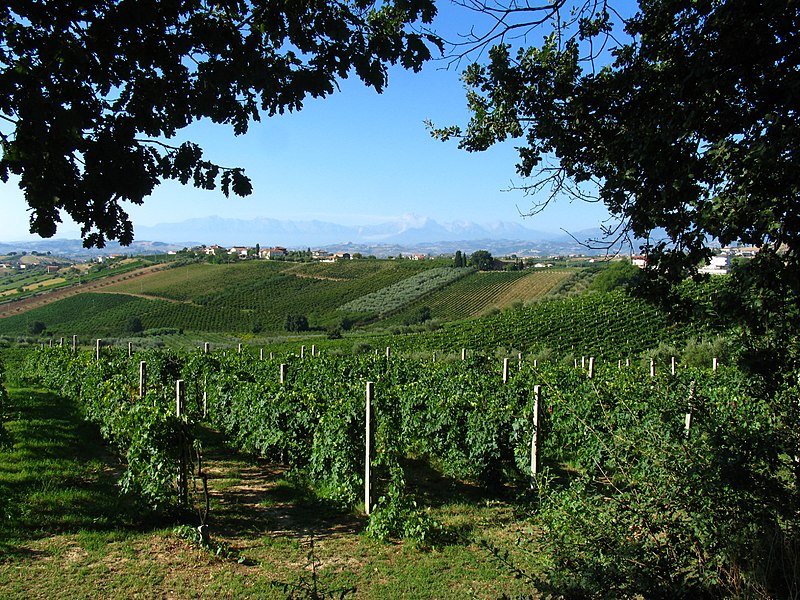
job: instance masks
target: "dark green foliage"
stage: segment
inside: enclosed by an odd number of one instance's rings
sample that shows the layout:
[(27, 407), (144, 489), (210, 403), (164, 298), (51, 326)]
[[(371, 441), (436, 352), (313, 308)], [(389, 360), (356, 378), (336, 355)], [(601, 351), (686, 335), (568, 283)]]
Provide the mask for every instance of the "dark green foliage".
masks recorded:
[(0, 113), (4, 118), (0, 180), (16, 174), (31, 210), (31, 231), (50, 238), (55, 232), (61, 209), (81, 225), (85, 244), (103, 246), (107, 238), (130, 244), (134, 230), (121, 202), (141, 204), (159, 182), (169, 179), (243, 196), (251, 193), (251, 182), (241, 169), (222, 167), (206, 159), (195, 142), (169, 143), (180, 131), (199, 119), (228, 124), (236, 135), (245, 133), (251, 121), (301, 109), (307, 99), (329, 96), (337, 87), (337, 81), (354, 74), (380, 93), (387, 83), (388, 65), (397, 63), (416, 72), (430, 56), (429, 44), (439, 45), (438, 37), (413, 30), (408, 25), (430, 23), (437, 11), (430, 0), (415, 2), (337, 2), (272, 4), (228, 3), (222, 7), (200, 3), (63, 3), (45, 10), (36, 2), (5, 2), (0, 10)]
[(308, 318), (304, 315), (290, 314), (286, 316), (285, 323), (285, 330), (291, 332), (300, 332), (307, 331), (309, 328)]
[(137, 316), (132, 316), (128, 319), (127, 326), (127, 331), (130, 333), (136, 334), (140, 333), (144, 331), (144, 327), (142, 323), (141, 318)]
[(631, 287), (636, 285), (642, 275), (641, 270), (626, 260), (618, 260), (609, 263), (605, 268), (601, 270), (594, 276), (588, 289), (603, 292), (608, 292), (619, 287)]
[(404, 318), (403, 323), (406, 326), (425, 322), (431, 319), (431, 310), (429, 306), (420, 306), (411, 313)]
[(467, 266), (467, 257), (463, 254), (461, 250), (457, 250), (455, 253), (453, 265), (456, 268), (462, 268)]
[(472, 253), (469, 260), (469, 265), (481, 271), (491, 270), (494, 265), (494, 260), (491, 254), (485, 250), (479, 250)]
[(38, 335), (45, 331), (46, 325), (41, 321), (31, 321), (28, 327), (28, 331), (33, 335)]

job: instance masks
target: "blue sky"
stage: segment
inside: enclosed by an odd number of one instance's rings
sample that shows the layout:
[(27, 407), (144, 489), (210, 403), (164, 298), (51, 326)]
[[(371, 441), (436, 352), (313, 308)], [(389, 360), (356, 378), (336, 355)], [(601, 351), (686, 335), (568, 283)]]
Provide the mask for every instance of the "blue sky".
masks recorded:
[[(560, 200), (535, 217), (522, 220), (520, 213), (529, 210), (533, 200), (518, 191), (507, 191), (513, 185), (522, 183), (515, 173), (516, 157), (513, 141), (478, 154), (459, 150), (455, 142), (443, 143), (430, 137), (423, 122), (428, 118), (438, 125), (465, 124), (468, 118), (464, 89), (459, 79), (460, 69), (446, 69), (446, 63), (430, 62), (417, 74), (393, 67), (386, 91), (380, 95), (353, 78), (341, 82), (341, 91), (325, 99), (309, 100), (301, 111), (254, 123), (246, 135), (236, 137), (228, 127), (202, 123), (180, 132), (175, 141), (193, 140), (203, 147), (208, 159), (227, 166), (243, 166), (253, 181), (254, 194), (244, 199), (169, 183), (160, 186), (142, 207), (127, 206), (135, 226), (182, 221), (191, 218), (215, 215), (234, 218), (266, 217), (287, 220), (319, 220), (345, 224), (364, 224), (397, 219), (410, 214), (442, 222), (471, 221), (483, 224), (499, 221), (520, 222), (529, 228), (547, 231), (574, 231), (597, 226), (608, 216), (602, 206)], [(28, 216), (21, 192), (12, 182), (0, 186), (0, 241), (28, 240)], [(468, 31), (471, 14), (442, 3), (435, 29), (444, 34)], [(60, 226), (56, 237), (78, 238), (77, 227), (68, 221)]]

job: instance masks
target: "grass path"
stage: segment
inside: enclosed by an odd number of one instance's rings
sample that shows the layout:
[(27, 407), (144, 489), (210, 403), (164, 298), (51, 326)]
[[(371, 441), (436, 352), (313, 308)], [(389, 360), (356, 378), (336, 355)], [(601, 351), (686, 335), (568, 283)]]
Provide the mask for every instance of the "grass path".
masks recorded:
[[(436, 548), (422, 549), (406, 544), (377, 542), (363, 535), (364, 518), (325, 506), (287, 476), (285, 468), (230, 451), (219, 434), (208, 429), (202, 434), (211, 498), (211, 550), (199, 546), (190, 536), (194, 525), (176, 529), (174, 523), (155, 520), (136, 511), (134, 502), (121, 496), (115, 483), (120, 471), (119, 462), (106, 447), (95, 427), (82, 421), (75, 406), (57, 395), (38, 389), (12, 389), (10, 395), (7, 444), (0, 449), (0, 598), (373, 598), (489, 598), (530, 592), (523, 583), (503, 573), (478, 544), (482, 539), (512, 550), (523, 527), (508, 504), (489, 499), (450, 481), (447, 502), (431, 498), (435, 517), (457, 536)], [(200, 522), (189, 515), (189, 523)]]

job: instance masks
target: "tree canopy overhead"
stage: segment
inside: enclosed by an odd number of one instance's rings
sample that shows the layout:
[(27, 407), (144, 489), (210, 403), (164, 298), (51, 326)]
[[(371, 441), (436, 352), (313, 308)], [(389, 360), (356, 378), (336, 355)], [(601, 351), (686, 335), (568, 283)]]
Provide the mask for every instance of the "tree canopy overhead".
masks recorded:
[[(800, 121), (800, 4), (778, 0), (641, 0), (636, 14), (622, 18), (612, 3), (594, 0), (586, 3), (493, 1), (462, 0), (464, 4), (493, 18), (492, 27), (458, 47), (458, 59), (477, 49), (488, 50), (486, 62), (470, 64), (463, 74), (472, 116), (468, 126), (433, 130), (441, 138), (459, 137), (462, 148), (476, 152), (508, 138), (520, 138), (518, 171), (528, 192), (547, 192), (533, 207), (533, 213), (561, 194), (602, 201), (623, 226), (619, 231), (648, 239), (652, 231), (664, 229), (669, 239), (649, 241), (650, 264), (671, 276), (682, 276), (709, 256), (708, 239), (760, 246), (765, 254), (779, 250), (795, 266), (800, 245)], [(535, 36), (542, 40), (538, 45), (527, 45)]]
[(339, 80), (354, 74), (380, 93), (387, 82), (387, 66), (395, 64), (417, 71), (440, 43), (435, 36), (414, 30), (412, 26), (430, 23), (436, 13), (433, 0), (65, 0), (57, 2), (10, 0), (0, 7), (0, 177), (6, 183), (14, 173), (31, 209), (31, 232), (48, 238), (55, 233), (61, 209), (81, 225), (85, 244), (102, 246), (108, 238), (127, 244), (133, 240), (133, 228), (122, 202), (140, 203), (165, 179), (211, 190), (219, 186), (224, 194), (248, 195), (251, 191), (250, 181), (240, 168), (221, 166), (205, 158), (202, 149), (193, 142), (172, 143), (180, 130), (203, 118), (232, 127), (235, 134), (244, 134), (252, 120), (302, 108), (305, 99), (333, 94)]

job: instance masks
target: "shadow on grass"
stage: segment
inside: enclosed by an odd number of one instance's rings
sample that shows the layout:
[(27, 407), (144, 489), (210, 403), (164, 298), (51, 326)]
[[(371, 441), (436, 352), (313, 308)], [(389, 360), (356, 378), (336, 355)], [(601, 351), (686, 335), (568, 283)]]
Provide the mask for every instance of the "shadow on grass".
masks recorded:
[(229, 539), (256, 539), (268, 535), (306, 539), (311, 531), (317, 539), (339, 534), (351, 534), (361, 532), (366, 524), (366, 519), (317, 497), (303, 482), (291, 476), (288, 468), (232, 449), (225, 442), (225, 436), (215, 431), (203, 427), (198, 433), (203, 445), (204, 462), (209, 484), (211, 507), (208, 523), (212, 534)]
[(9, 389), (8, 420), (5, 425), (8, 433), (8, 443), (0, 448), (0, 511), (3, 517), (0, 521), (0, 555), (25, 553), (20, 546), (27, 541), (55, 534), (91, 530), (104, 531), (128, 527), (141, 527), (131, 504), (121, 495), (116, 483), (118, 476), (118, 461), (111, 455), (96, 426), (84, 421), (74, 403), (55, 394), (38, 389)]

